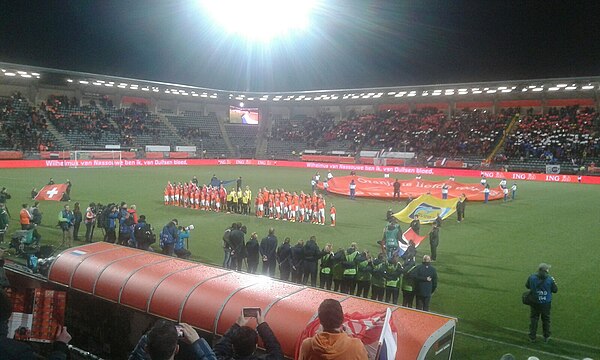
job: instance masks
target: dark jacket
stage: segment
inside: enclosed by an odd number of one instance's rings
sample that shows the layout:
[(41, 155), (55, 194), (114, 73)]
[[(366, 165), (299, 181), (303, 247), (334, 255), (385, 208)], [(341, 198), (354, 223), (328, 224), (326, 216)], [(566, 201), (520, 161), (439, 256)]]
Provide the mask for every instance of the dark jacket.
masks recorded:
[(303, 253), (304, 251), (304, 261), (309, 262), (314, 262), (316, 263), (322, 255), (321, 251), (318, 246), (316, 242), (313, 240), (309, 240), (304, 246)]
[(240, 229), (232, 230), (229, 236), (229, 241), (232, 251), (232, 255), (242, 258), (245, 257), (245, 245), (244, 234)]
[(439, 227), (438, 229), (437, 227), (432, 229), (429, 235), (429, 240), (431, 245), (434, 246), (438, 246), (439, 244)]
[[(216, 357), (209, 345), (204, 339), (200, 338), (191, 345), (187, 345), (187, 349), (186, 354), (190, 356), (186, 359), (201, 360), (215, 360)], [(147, 343), (147, 335), (143, 335), (134, 349), (129, 355), (128, 360), (151, 360), (150, 356), (149, 356), (145, 350)]]
[(294, 245), (296, 246), (291, 247), (291, 264), (294, 269), (298, 269), (298, 270), (302, 269), (304, 258), (304, 249), (303, 245), (299, 244)]
[(276, 259), (276, 252), (278, 241), (277, 242), (277, 237), (273, 235), (269, 235), (261, 240), (260, 247), (259, 246), (261, 256), (267, 256), (269, 262), (270, 261), (275, 261)]
[(259, 246), (257, 238), (251, 238), (246, 244), (246, 255), (249, 263), (258, 263), (259, 259)]
[[(424, 297), (430, 297), (435, 291), (437, 287), (437, 273), (434, 267), (429, 263), (424, 263), (416, 267), (413, 276), (415, 280), (416, 284), (416, 295)], [(427, 277), (431, 277), (431, 281), (427, 281)]]
[(292, 249), (289, 243), (283, 243), (277, 250), (277, 260), (280, 265), (291, 267)]
[(284, 359), (283, 351), (277, 339), (267, 323), (263, 322), (256, 327), (257, 331), (265, 346), (267, 354), (259, 357), (255, 354), (243, 357), (239, 357), (234, 354), (232, 344), (232, 339), (236, 336), (237, 330), (241, 327), (237, 324), (234, 324), (223, 336), (219, 342), (213, 348), (218, 360), (228, 360), (232, 359), (239, 360), (256, 360), (260, 359), (269, 360), (275, 360)]

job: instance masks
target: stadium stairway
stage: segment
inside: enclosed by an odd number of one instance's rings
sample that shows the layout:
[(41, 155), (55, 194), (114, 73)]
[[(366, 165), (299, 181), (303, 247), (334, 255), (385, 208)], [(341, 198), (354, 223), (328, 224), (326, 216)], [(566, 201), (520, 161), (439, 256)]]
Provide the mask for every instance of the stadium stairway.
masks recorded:
[(230, 156), (235, 157), (237, 156), (236, 152), (231, 142), (229, 137), (223, 120), (218, 118), (218, 122), (222, 137), (223, 141), (227, 148), (230, 155)]
[(72, 145), (64, 135), (60, 133), (51, 121), (47, 121), (47, 130), (55, 139), (59, 149), (68, 149), (72, 148)]
[(164, 114), (160, 113), (156, 113), (156, 115), (161, 122), (171, 131), (170, 137), (176, 139), (177, 143), (184, 145), (189, 145), (188, 142), (181, 137), (177, 129), (167, 118)]
[(505, 129), (505, 130), (501, 138), (486, 159), (488, 163), (492, 161), (501, 148), (502, 149), (503, 149), (505, 141), (508, 135), (515, 129), (515, 125), (517, 124), (520, 119), (520, 113), (519, 115), (518, 113), (514, 115), (509, 124)]

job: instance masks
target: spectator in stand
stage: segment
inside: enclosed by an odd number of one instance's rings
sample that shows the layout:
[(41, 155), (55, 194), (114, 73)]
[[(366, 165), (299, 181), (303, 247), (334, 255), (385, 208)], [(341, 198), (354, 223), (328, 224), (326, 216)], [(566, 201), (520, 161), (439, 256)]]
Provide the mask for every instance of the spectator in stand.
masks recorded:
[[(12, 314), (12, 304), (4, 289), (0, 287), (0, 357), (4, 360), (38, 359), (40, 357), (29, 344), (8, 338), (8, 321)], [(53, 344), (53, 349), (47, 359), (52, 360), (66, 360), (69, 354), (68, 345), (72, 337), (68, 332), (66, 326), (59, 326), (56, 338)]]
[(161, 319), (157, 321), (148, 333), (142, 336), (134, 349), (130, 354), (128, 360), (173, 360), (180, 351), (181, 342), (185, 343), (188, 347), (187, 355), (186, 359), (197, 360), (217, 360), (215, 354), (206, 341), (198, 336), (197, 332), (189, 325), (185, 323), (181, 323), (177, 325), (173, 322)]
[(320, 359), (335, 360), (360, 360), (367, 359), (368, 356), (364, 346), (359, 338), (351, 338), (344, 330), (342, 326), (344, 319), (343, 309), (339, 301), (332, 299), (326, 299), (320, 305), (318, 311), (318, 317), (323, 330), (312, 337), (305, 339), (301, 345), (298, 360), (316, 360)]
[[(227, 331), (220, 340), (214, 347), (214, 351), (218, 359), (227, 360), (256, 360), (260, 359), (267, 360), (276, 360), (283, 359), (284, 357), (281, 347), (275, 335), (269, 326), (265, 321), (261, 311), (256, 316), (257, 327), (254, 329), (248, 326), (249, 318), (245, 317), (242, 313), (236, 321)], [(266, 355), (258, 356), (255, 354), (259, 335), (265, 345)]]

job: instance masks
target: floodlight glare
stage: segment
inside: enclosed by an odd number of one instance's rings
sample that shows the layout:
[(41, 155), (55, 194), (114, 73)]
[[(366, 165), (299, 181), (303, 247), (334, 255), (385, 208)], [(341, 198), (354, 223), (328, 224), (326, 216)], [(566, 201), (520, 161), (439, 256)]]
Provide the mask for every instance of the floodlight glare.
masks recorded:
[(252, 40), (266, 41), (294, 30), (307, 28), (311, 12), (317, 0), (219, 0), (200, 0), (201, 5), (210, 15), (215, 22), (221, 26), (229, 33), (240, 35)]

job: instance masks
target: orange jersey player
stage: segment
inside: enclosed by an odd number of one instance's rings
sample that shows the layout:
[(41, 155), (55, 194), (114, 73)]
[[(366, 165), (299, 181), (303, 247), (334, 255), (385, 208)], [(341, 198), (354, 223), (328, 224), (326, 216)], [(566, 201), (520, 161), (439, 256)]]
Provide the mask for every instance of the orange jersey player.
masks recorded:
[(164, 190), (164, 206), (169, 205), (169, 188), (167, 185)]
[(256, 216), (258, 217), (262, 217), (264, 212), (264, 203), (263, 194), (259, 192), (259, 193), (256, 200), (257, 204), (257, 209)]
[(329, 226), (335, 227), (336, 225), (336, 209), (334, 205), (332, 203), (330, 209), (330, 213), (331, 225)]
[(325, 208), (326, 204), (325, 201), (322, 196), (319, 196), (318, 201), (317, 199), (318, 218), (318, 222), (319, 224), (324, 225), (325, 223)]

